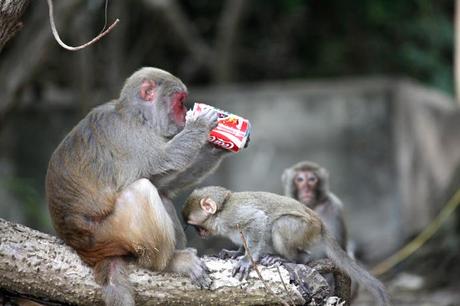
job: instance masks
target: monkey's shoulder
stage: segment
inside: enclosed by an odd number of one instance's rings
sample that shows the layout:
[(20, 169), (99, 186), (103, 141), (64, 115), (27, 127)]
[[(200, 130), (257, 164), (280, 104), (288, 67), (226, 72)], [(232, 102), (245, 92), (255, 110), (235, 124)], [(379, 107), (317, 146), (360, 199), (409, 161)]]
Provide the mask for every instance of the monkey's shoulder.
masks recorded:
[(120, 130), (120, 123), (116, 119), (115, 102), (108, 102), (92, 109), (84, 118), (80, 120), (74, 128), (66, 135), (53, 154), (51, 159), (51, 163), (69, 160), (75, 162), (81, 162), (88, 159), (95, 159), (95, 154), (99, 154), (115, 142), (109, 138), (116, 138), (115, 131)]
[(318, 208), (321, 208), (338, 212), (342, 212), (344, 210), (344, 206), (342, 201), (334, 194), (332, 192), (328, 192), (327, 195), (324, 200), (320, 203), (319, 202)]

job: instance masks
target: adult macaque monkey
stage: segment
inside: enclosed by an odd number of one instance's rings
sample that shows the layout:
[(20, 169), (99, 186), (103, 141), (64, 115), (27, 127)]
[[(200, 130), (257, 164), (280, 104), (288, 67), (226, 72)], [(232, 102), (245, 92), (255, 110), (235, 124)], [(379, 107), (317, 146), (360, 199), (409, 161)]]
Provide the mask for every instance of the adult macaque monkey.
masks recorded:
[(118, 99), (95, 108), (64, 138), (51, 157), (46, 179), (46, 190), (50, 213), (57, 233), (68, 244), (73, 247), (86, 263), (94, 267), (97, 282), (102, 285), (103, 297), (107, 305), (134, 305), (132, 290), (127, 278), (126, 263), (133, 258), (140, 266), (157, 271), (172, 271), (190, 276), (193, 282), (205, 288), (210, 286), (211, 281), (207, 275), (207, 268), (192, 249), (185, 249), (185, 236), (170, 197), (182, 188), (196, 183), (215, 167), (223, 157), (223, 151), (209, 144), (207, 138), (210, 131), (217, 123), (216, 111), (205, 112), (195, 118), (187, 118), (184, 103), (187, 93), (186, 87), (178, 78), (163, 70), (147, 67), (139, 70), (127, 79)]
[[(196, 228), (200, 236), (219, 235), (229, 238), (236, 244), (243, 245), (238, 227), (243, 234), (255, 262), (259, 262), (263, 257), (272, 255), (281, 257), (291, 262), (304, 262), (310, 248), (318, 244), (324, 247), (326, 254), (334, 263), (338, 267), (348, 274), (351, 278), (366, 287), (375, 297), (379, 301), (379, 305), (389, 305), (389, 299), (381, 282), (376, 279), (353, 260), (340, 246), (316, 213), (295, 200), (287, 197), (265, 192), (243, 192), (233, 193), (225, 188), (213, 186), (195, 190), (188, 198), (182, 212), (186, 222)], [(251, 262), (247, 251), (246, 254), (240, 257), (233, 271), (234, 276), (239, 274), (240, 279), (247, 277), (251, 267)]]
[[(352, 248), (349, 248), (348, 236), (346, 224), (344, 218), (343, 205), (339, 198), (330, 191), (329, 186), (329, 173), (325, 168), (311, 161), (302, 161), (284, 170), (281, 178), (284, 188), (285, 195), (293, 198), (315, 211), (342, 248), (353, 258), (355, 257)], [(351, 291), (352, 300), (356, 297), (358, 292), (358, 285), (353, 281)], [(316, 251), (311, 254), (314, 259), (325, 257), (324, 253)], [(335, 286), (334, 278), (330, 275), (326, 275), (329, 284), (333, 287)]]
[(343, 249), (347, 252), (347, 229), (345, 225), (343, 213), (343, 205), (339, 198), (329, 191), (329, 175), (326, 169), (315, 163), (308, 161), (304, 161), (298, 163), (287, 169), (283, 172), (282, 179), (285, 195), (294, 198), (316, 212)]

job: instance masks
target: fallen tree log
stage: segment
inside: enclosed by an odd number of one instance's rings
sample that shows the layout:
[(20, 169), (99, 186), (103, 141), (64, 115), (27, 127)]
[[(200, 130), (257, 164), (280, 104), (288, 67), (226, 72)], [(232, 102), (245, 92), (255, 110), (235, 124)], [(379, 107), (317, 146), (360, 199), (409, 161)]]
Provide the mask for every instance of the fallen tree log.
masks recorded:
[[(95, 283), (92, 270), (82, 262), (74, 250), (64, 244), (60, 239), (31, 229), (22, 225), (9, 222), (0, 218), (0, 288), (5, 291), (32, 298), (43, 303), (60, 303), (80, 305), (102, 305), (100, 287)], [(275, 294), (266, 291), (264, 284), (253, 271), (247, 281), (239, 281), (231, 276), (231, 271), (235, 261), (206, 257), (204, 259), (211, 272), (210, 276), (214, 282), (210, 290), (201, 290), (192, 284), (189, 279), (176, 274), (168, 273), (157, 273), (142, 269), (131, 267), (130, 280), (134, 285), (137, 305), (206, 305), (227, 304), (232, 305), (279, 304), (283, 301), (287, 303), (303, 304), (304, 302), (296, 287), (289, 283), (289, 274), (282, 266), (279, 270), (275, 267), (258, 267), (266, 284)], [(315, 291), (315, 281), (312, 277), (312, 284), (310, 288)]]

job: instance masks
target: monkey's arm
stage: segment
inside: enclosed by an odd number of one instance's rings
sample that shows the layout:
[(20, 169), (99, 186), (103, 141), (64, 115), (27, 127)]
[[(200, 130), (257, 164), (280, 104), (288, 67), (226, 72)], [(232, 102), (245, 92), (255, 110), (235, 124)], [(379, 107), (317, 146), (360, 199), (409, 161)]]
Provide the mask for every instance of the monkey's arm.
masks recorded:
[(331, 201), (326, 213), (327, 218), (323, 218), (326, 225), (330, 232), (337, 241), (341, 247), (345, 250), (347, 249), (347, 239), (348, 241), (347, 229), (344, 218), (343, 208), (341, 204), (333, 201)]
[(207, 144), (207, 138), (210, 131), (213, 128), (217, 125), (217, 112), (210, 110), (199, 115), (198, 117), (189, 119), (186, 124), (183, 130), (166, 143), (162, 155), (159, 159), (162, 161), (161, 165), (153, 165), (152, 169), (157, 170), (151, 174), (153, 175), (169, 172), (180, 172), (190, 167), (193, 161), (195, 160), (203, 146)]
[(213, 172), (217, 168), (224, 157), (228, 156), (232, 153), (227, 150), (218, 148), (207, 142), (201, 149), (198, 155), (192, 163), (192, 165), (184, 171), (180, 172), (177, 176), (173, 177), (168, 183), (168, 191), (173, 194), (178, 192), (186, 188), (192, 187), (198, 184), (207, 176)]
[(240, 257), (232, 272), (233, 276), (239, 275), (239, 280), (245, 279), (248, 277), (252, 267), (252, 260), (258, 264), (263, 256), (272, 252), (272, 249), (269, 245), (268, 241), (270, 241), (271, 235), (266, 223), (267, 222), (265, 214), (261, 211), (257, 211), (251, 214), (254, 221), (246, 225), (246, 227), (242, 229), (242, 233), (246, 242), (247, 246), (245, 246), (245, 254)]

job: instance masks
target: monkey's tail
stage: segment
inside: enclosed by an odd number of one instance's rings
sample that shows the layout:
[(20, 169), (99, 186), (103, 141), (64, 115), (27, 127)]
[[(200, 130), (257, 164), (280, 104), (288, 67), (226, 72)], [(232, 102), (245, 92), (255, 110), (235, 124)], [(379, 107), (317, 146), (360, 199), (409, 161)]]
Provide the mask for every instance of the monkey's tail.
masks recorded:
[(95, 264), (95, 273), (96, 281), (102, 288), (102, 296), (106, 306), (133, 306), (135, 305), (132, 286), (128, 280), (127, 263), (122, 257), (108, 257)]
[(351, 279), (360, 284), (372, 293), (373, 296), (379, 301), (379, 305), (384, 306), (391, 305), (389, 297), (387, 294), (383, 284), (362, 267), (354, 260), (348, 256), (346, 252), (342, 249), (336, 241), (326, 229), (323, 225), (322, 230), (322, 239), (325, 246), (327, 256), (342, 270), (349, 275)]

